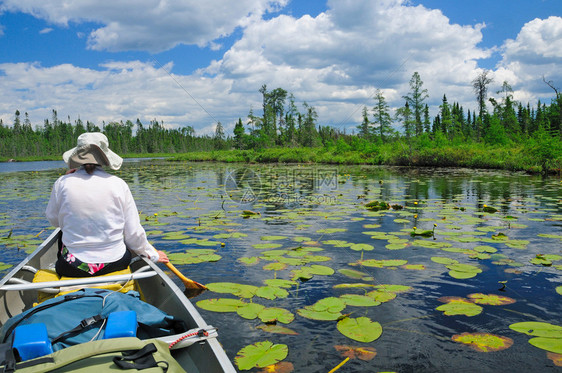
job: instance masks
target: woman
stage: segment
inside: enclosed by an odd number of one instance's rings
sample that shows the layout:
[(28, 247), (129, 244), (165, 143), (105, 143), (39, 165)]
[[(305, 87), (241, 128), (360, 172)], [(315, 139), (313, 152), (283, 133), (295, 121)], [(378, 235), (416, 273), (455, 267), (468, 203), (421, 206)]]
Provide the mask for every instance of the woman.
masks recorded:
[(149, 258), (154, 262), (168, 262), (167, 254), (156, 250), (147, 240), (145, 231), (140, 222), (137, 208), (128, 185), (121, 179), (104, 171), (102, 165), (118, 171), (122, 164), (122, 158), (109, 149), (107, 137), (101, 133), (83, 133), (78, 137), (77, 146), (63, 154), (63, 160), (68, 164), (70, 171), (55, 182), (46, 211), (47, 218), (52, 225), (62, 229), (62, 245), (56, 264), (56, 270), (59, 275), (73, 277), (84, 277), (101, 275), (127, 268), (132, 256), (127, 248), (142, 256)]

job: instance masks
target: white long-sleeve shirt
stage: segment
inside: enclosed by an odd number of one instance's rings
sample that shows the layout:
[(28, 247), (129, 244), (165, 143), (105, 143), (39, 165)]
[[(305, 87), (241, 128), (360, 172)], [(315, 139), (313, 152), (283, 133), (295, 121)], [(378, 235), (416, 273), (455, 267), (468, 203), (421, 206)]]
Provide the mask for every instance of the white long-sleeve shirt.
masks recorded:
[(124, 255), (127, 247), (139, 255), (149, 258), (154, 262), (158, 262), (158, 254), (154, 247), (148, 242), (145, 231), (141, 224), (137, 208), (129, 188), (125, 181), (116, 176), (110, 175), (98, 166), (91, 176), (82, 168), (71, 174), (62, 176), (55, 182), (46, 211), (46, 215), (50, 223), (56, 227), (60, 227), (63, 233), (62, 239), (69, 252), (76, 256), (80, 260), (87, 263), (107, 263), (116, 261)]

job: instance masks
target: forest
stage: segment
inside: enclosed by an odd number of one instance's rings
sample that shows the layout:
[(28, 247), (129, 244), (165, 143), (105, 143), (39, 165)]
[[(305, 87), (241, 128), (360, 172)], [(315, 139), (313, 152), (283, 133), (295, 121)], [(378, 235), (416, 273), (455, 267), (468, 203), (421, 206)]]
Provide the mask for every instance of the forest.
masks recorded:
[(410, 90), (403, 96), (404, 106), (391, 111), (382, 91), (378, 89), (373, 97), (372, 107), (362, 107), (362, 121), (352, 130), (320, 125), (316, 108), (304, 102), (299, 109), (294, 95), (281, 88), (270, 89), (264, 84), (259, 90), (262, 96), (262, 109), (258, 116), (251, 108), (245, 121), (239, 118), (231, 135), (227, 135), (222, 124), (218, 121), (214, 135), (197, 135), (192, 126), (187, 125), (180, 128), (171, 128), (155, 119), (144, 125), (139, 119), (105, 123), (99, 126), (89, 121), (60, 119), (56, 110), (52, 110), (52, 116), (39, 125), (33, 125), (26, 114), (16, 110), (12, 124), (0, 122), (0, 160), (60, 159), (61, 154), (75, 145), (77, 136), (88, 131), (102, 131), (107, 135), (112, 149), (119, 154), (126, 156), (161, 154), (173, 155), (176, 159), (263, 162), (310, 162), (421, 166), (471, 167), (522, 170), (538, 173), (559, 173), (562, 166), (562, 95), (550, 81), (543, 80), (555, 93), (550, 103), (538, 101), (534, 104), (517, 102), (513, 98), (513, 88), (505, 81), (496, 98), (488, 97), (488, 88), (492, 81), (488, 71), (482, 71), (471, 83), (478, 110), (464, 110), (460, 104), (443, 96), (436, 115), (432, 119), (427, 101), (429, 94), (419, 74), (415, 71), (409, 82)]

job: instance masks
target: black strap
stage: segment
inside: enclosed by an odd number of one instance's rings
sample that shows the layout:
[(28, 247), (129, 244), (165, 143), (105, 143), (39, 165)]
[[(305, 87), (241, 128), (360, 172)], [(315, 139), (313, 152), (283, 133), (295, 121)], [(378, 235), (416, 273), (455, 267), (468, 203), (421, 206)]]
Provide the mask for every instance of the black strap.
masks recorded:
[(120, 359), (127, 360), (136, 360), (148, 354), (151, 354), (157, 351), (157, 349), (153, 342), (145, 346), (141, 349), (140, 349), (133, 353), (129, 354), (123, 354), (123, 357)]
[(3, 363), (4, 364), (5, 364), (2, 371), (3, 373), (14, 372), (16, 368), (16, 357), (14, 351), (14, 349), (10, 348), (5, 353), (5, 359)]
[[(43, 310), (60, 304), (69, 301), (85, 297), (87, 296), (83, 293), (73, 293), (64, 296), (64, 297), (61, 296), (59, 301), (41, 305), (36, 307), (32, 309), (24, 316), (8, 328), (5, 333), (2, 342), (6, 342), (7, 338), (11, 335), (12, 332), (20, 323), (34, 314)], [(103, 296), (95, 294), (93, 295), (88, 295), (88, 297), (99, 297), (103, 298)]]
[(164, 361), (156, 362), (154, 358), (153, 353), (157, 351), (157, 349), (153, 342), (145, 346), (141, 349), (129, 354), (122, 353), (124, 355), (120, 357), (114, 357), (113, 362), (121, 369), (132, 369), (141, 370), (153, 367), (158, 367), (160, 363), (166, 364), (162, 368), (165, 373), (168, 369), (168, 363)]
[(69, 334), (71, 334), (82, 331), (82, 330), (91, 326), (100, 321), (106, 319), (100, 315), (94, 315), (96, 316), (89, 317), (81, 321), (77, 326), (70, 330), (64, 332), (60, 334), (51, 341), (51, 344), (54, 344)]
[(44, 357), (30, 360), (23, 362), (16, 363), (17, 360), (16, 355), (17, 351), (14, 351), (14, 349), (8, 349), (5, 354), (5, 360), (2, 362), (3, 366), (0, 372), (5, 373), (11, 373), (19, 369), (30, 367), (41, 364), (48, 363), (54, 363), (54, 359), (51, 357)]

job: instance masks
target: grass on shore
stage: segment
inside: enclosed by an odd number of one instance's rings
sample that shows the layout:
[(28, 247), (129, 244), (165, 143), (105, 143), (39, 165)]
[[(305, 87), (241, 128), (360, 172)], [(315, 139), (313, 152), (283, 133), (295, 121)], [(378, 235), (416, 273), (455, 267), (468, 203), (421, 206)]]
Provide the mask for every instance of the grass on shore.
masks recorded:
[[(525, 146), (501, 147), (491, 147), (470, 145), (448, 146), (436, 148), (425, 148), (410, 151), (407, 147), (402, 147), (396, 144), (392, 146), (384, 146), (375, 151), (368, 152), (353, 150), (340, 151), (336, 149), (318, 148), (280, 148), (264, 149), (259, 151), (251, 150), (227, 150), (203, 152), (192, 152), (174, 155), (171, 160), (182, 161), (206, 161), (260, 163), (311, 163), (334, 164), (360, 164), (423, 167), (459, 167), (493, 169), (499, 169), (537, 173), (543, 173), (544, 161), (535, 156)], [(562, 158), (558, 157), (547, 163), (548, 173), (560, 173)]]
[[(388, 144), (368, 146), (361, 149), (352, 149), (348, 146), (337, 146), (317, 148), (273, 148), (258, 150), (225, 150), (203, 151), (183, 153), (161, 153), (125, 154), (122, 158), (166, 158), (173, 161), (197, 161), (263, 163), (309, 163), (332, 164), (358, 164), (400, 166), (421, 167), (459, 167), (493, 169), (499, 169), (537, 173), (559, 174), (562, 163), (562, 156), (558, 154), (544, 154), (544, 149), (539, 145), (534, 147), (527, 145), (498, 146), (494, 147), (479, 143), (447, 145), (436, 147), (425, 146), (412, 149), (402, 142), (394, 142)], [(15, 161), (61, 160), (61, 156), (34, 156), (32, 157), (19, 158)], [(0, 161), (8, 161), (8, 158), (0, 158)]]

